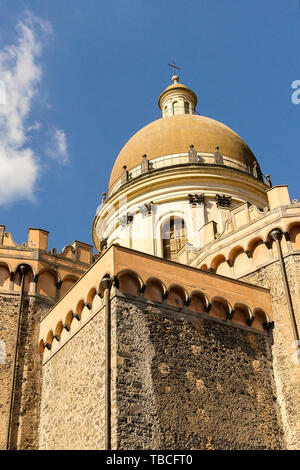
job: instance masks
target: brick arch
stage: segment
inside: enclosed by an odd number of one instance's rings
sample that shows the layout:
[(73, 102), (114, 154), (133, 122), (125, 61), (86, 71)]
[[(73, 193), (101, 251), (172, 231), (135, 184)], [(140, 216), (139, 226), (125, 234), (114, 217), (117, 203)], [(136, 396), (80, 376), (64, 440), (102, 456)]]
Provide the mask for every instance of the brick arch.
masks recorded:
[(57, 288), (58, 276), (57, 272), (51, 269), (46, 268), (40, 271), (38, 276), (37, 289), (37, 294), (38, 294), (53, 298), (56, 298), (57, 294)]
[(27, 269), (24, 276), (25, 276), (24, 281), (24, 292), (29, 292), (31, 289), (31, 283), (33, 282), (34, 278), (34, 272), (32, 266), (26, 263), (20, 263), (16, 269), (15, 271), (14, 280), (14, 288), (17, 292), (21, 289), (21, 280), (22, 278), (20, 268), (21, 265), (25, 265)]
[[(92, 307), (92, 311), (95, 312), (99, 310), (101, 308), (104, 290), (103, 286), (101, 286), (101, 289), (97, 291), (96, 292), (96, 288), (92, 288), (89, 292), (87, 299), (89, 299), (92, 301), (87, 300), (91, 305)], [(95, 290), (95, 294), (94, 292)]]
[(43, 339), (41, 339), (39, 343), (39, 344), (38, 348), (40, 353), (43, 353), (45, 348), (45, 344)]
[(168, 290), (167, 300), (167, 304), (174, 306), (178, 308), (183, 308), (187, 300), (188, 296), (186, 290), (182, 287), (180, 285), (174, 284), (169, 287)]
[(268, 323), (269, 323), (269, 318), (265, 311), (264, 310), (260, 308), (256, 308), (255, 310), (254, 308), (253, 315), (254, 319), (251, 326), (254, 328), (259, 330), (262, 331), (265, 329), (265, 324)]
[(221, 297), (215, 297), (211, 299), (211, 306), (209, 311), (209, 315), (220, 319), (225, 320), (231, 315), (232, 309), (232, 308), (229, 302), (225, 299)]
[(252, 319), (253, 321), (253, 316), (250, 308), (246, 305), (241, 303), (238, 303), (234, 305), (232, 320), (235, 324), (236, 323), (244, 325), (251, 325)]
[(144, 293), (144, 297), (149, 300), (152, 300), (156, 302), (163, 302), (164, 296), (166, 289), (164, 285), (160, 279), (153, 277), (151, 277), (146, 281)]
[(251, 267), (251, 265), (249, 259), (242, 246), (239, 245), (231, 250), (229, 257), (230, 262), (234, 269), (235, 276), (239, 277), (240, 276), (247, 272)]
[(12, 272), (13, 270), (13, 269), (10, 263), (5, 261), (4, 263), (4, 261), (0, 261), (0, 266), (4, 266), (8, 268), (9, 272)]
[(199, 291), (193, 291), (190, 295), (190, 302), (188, 308), (192, 311), (203, 314), (207, 310), (209, 303), (209, 302), (206, 296), (203, 292)]
[(236, 258), (239, 254), (244, 252), (244, 248), (240, 245), (238, 245), (233, 248), (230, 250), (228, 258), (229, 260), (232, 265), (234, 264)]
[(92, 305), (93, 300), (97, 293), (96, 288), (97, 287), (94, 287), (90, 289), (87, 296), (87, 303), (91, 304)]
[(7, 290), (9, 289), (10, 277), (10, 271), (9, 266), (5, 263), (0, 262), (0, 289)]
[(290, 226), (288, 228), (288, 232), (290, 240), (292, 244), (294, 250), (300, 250), (300, 222), (295, 222), (297, 223), (290, 224)]
[(221, 253), (214, 257), (211, 262), (211, 268), (214, 272), (216, 270), (220, 263), (223, 263), (221, 262), (226, 261), (224, 254)]
[(67, 314), (65, 318), (64, 325), (68, 330), (71, 326), (72, 322), (74, 318), (73, 312), (71, 309)]
[(249, 241), (247, 248), (247, 249), (252, 255), (253, 251), (253, 250), (256, 244), (261, 243), (261, 242), (264, 243), (263, 237), (261, 236), (257, 236), (255, 237)]
[(47, 335), (46, 337), (46, 341), (45, 343), (49, 345), (51, 347), (54, 337), (53, 330), (50, 330)]
[(215, 260), (215, 265), (214, 272), (219, 275), (222, 275), (227, 277), (231, 277), (231, 272), (230, 267), (224, 256), (225, 255), (220, 255), (219, 259)]
[(265, 263), (269, 261), (270, 257), (269, 255), (269, 251), (262, 237), (256, 237), (250, 241), (248, 246), (248, 250), (251, 254), (252, 259), (255, 266), (258, 266)]
[(55, 329), (54, 333), (57, 339), (59, 340), (61, 335), (61, 333), (63, 329), (63, 325), (62, 321), (59, 321), (56, 326)]
[(83, 310), (85, 303), (84, 299), (82, 297), (77, 303), (75, 310), (75, 314), (77, 319), (81, 319), (82, 310)]
[(117, 274), (117, 277), (120, 291), (126, 294), (135, 296), (139, 296), (143, 283), (140, 277), (135, 271), (129, 270), (123, 270)]
[[(40, 269), (37, 274), (39, 276), (45, 272), (49, 272), (53, 274), (53, 275), (56, 279), (56, 283), (57, 282), (61, 281), (61, 279), (58, 271), (50, 267), (44, 267)], [(67, 274), (65, 277), (68, 276)]]
[(59, 294), (59, 298), (63, 297), (73, 286), (78, 280), (79, 278), (75, 276), (71, 275), (66, 275), (63, 279), (61, 284)]

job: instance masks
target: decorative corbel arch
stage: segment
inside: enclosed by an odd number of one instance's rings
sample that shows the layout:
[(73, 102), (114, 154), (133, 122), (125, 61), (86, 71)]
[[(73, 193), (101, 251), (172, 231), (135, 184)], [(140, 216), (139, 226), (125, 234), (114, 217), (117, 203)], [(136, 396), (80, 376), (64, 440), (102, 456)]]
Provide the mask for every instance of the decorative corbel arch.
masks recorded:
[(239, 254), (244, 253), (245, 251), (242, 245), (243, 244), (240, 244), (231, 249), (228, 256), (228, 260), (230, 261), (231, 265), (234, 265), (234, 262), (236, 258)]
[(292, 244), (293, 250), (300, 250), (300, 219), (299, 221), (295, 221), (289, 224), (287, 228), (287, 230), (289, 237), (290, 241)]
[(65, 318), (64, 325), (63, 323), (63, 328), (64, 328), (68, 331), (70, 331), (72, 320), (73, 322), (74, 315), (72, 310), (70, 310), (67, 314)]
[(10, 285), (11, 273), (11, 272), (10, 268), (8, 264), (4, 262), (0, 262), (0, 288), (3, 289), (8, 290)]
[(83, 298), (82, 298), (77, 302), (74, 314), (74, 317), (79, 321), (81, 318), (82, 311), (84, 307), (85, 303), (85, 299)]
[(253, 312), (253, 316), (254, 318), (251, 326), (255, 329), (262, 331), (269, 328), (272, 323), (268, 314), (261, 308), (257, 307), (258, 308), (255, 308)]
[(173, 306), (179, 308), (183, 308), (186, 304), (187, 306), (188, 296), (187, 291), (181, 286), (177, 284), (171, 284), (168, 289), (166, 295), (166, 303)]
[(259, 235), (257, 236), (256, 236), (249, 241), (247, 246), (247, 250), (252, 256), (255, 246), (261, 243), (264, 243), (263, 237)]
[(214, 257), (211, 262), (211, 268), (215, 273), (215, 271), (218, 267), (223, 261), (226, 261), (225, 255), (222, 253), (220, 253)]
[(77, 276), (70, 274), (66, 274), (58, 284), (59, 286), (60, 291), (59, 296), (60, 298), (64, 296), (75, 284), (79, 279)]
[(166, 290), (167, 290), (163, 282), (159, 279), (155, 277), (151, 277), (147, 279), (147, 280), (144, 287), (144, 298), (148, 299), (153, 301), (162, 303), (165, 296)]
[(94, 298), (97, 293), (96, 287), (94, 287), (90, 289), (88, 293), (86, 301), (88, 304), (92, 304)]
[(188, 306), (189, 310), (202, 314), (206, 312), (208, 312), (210, 304), (208, 298), (203, 292), (198, 290), (195, 290), (190, 293), (189, 299), (190, 297), (190, 302)]
[(51, 350), (52, 345), (54, 337), (53, 330), (50, 330), (47, 335), (46, 337), (46, 341), (44, 343), (45, 347), (49, 350)]
[(63, 329), (63, 322), (61, 321), (59, 321), (56, 326), (54, 333), (54, 338), (58, 341), (60, 341), (61, 334)]
[(117, 277), (116, 275), (118, 282), (119, 286), (119, 290), (125, 294), (132, 295), (138, 297), (144, 284), (142, 278), (134, 271), (129, 269), (125, 269), (123, 270), (118, 272)]
[(242, 303), (236, 303), (234, 306), (232, 320), (235, 323), (251, 326), (253, 321), (254, 321), (254, 316), (251, 311), (250, 307)]
[(230, 303), (224, 298), (219, 296), (216, 296), (212, 298), (210, 302), (210, 306), (209, 315), (220, 319), (223, 320), (231, 319), (232, 317), (232, 307)]

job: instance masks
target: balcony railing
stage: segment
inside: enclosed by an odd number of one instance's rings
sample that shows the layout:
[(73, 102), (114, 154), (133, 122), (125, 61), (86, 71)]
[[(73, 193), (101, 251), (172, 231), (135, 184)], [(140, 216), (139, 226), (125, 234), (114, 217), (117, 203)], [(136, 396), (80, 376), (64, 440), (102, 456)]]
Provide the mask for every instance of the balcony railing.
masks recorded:
[(143, 174), (146, 174), (150, 171), (180, 165), (192, 164), (195, 165), (216, 165), (237, 169), (253, 176), (262, 181), (262, 177), (254, 173), (253, 169), (244, 164), (230, 158), (223, 156), (223, 163), (216, 163), (214, 154), (202, 153), (195, 152), (196, 156), (194, 157), (196, 161), (191, 161), (191, 157), (188, 153), (182, 154), (164, 156), (151, 160), (143, 160), (140, 165), (137, 166), (129, 171), (125, 169), (123, 174), (119, 180), (115, 183), (110, 192), (110, 195), (114, 194), (122, 186), (128, 182), (133, 180)]

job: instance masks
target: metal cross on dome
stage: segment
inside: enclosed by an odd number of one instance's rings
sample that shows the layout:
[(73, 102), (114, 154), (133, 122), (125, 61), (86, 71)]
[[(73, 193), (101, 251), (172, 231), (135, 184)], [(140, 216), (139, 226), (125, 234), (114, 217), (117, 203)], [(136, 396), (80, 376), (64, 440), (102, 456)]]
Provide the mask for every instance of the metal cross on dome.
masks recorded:
[(173, 68), (173, 75), (176, 75), (176, 70), (181, 70), (181, 67), (177, 66), (174, 60), (172, 63), (168, 63), (169, 66)]

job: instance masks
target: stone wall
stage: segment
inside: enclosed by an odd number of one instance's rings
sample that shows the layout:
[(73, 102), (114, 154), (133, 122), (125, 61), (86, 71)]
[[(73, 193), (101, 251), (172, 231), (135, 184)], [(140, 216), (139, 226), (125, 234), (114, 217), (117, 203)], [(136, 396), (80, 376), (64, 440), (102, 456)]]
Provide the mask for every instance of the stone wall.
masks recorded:
[(275, 449), (283, 447), (282, 433), (275, 393), (270, 342), (268, 337), (245, 328), (238, 328), (191, 313), (184, 313), (179, 310), (118, 296), (112, 300), (112, 342), (117, 349), (113, 364), (113, 406), (116, 410), (113, 420), (113, 448), (124, 449)]
[(8, 412), (9, 397), (11, 382), (11, 369), (12, 365), (16, 332), (18, 304), (19, 303), (18, 296), (10, 296), (4, 297), (0, 296), (0, 312), (1, 317), (0, 330), (0, 338), (2, 351), (2, 358), (0, 366), (0, 381), (1, 385), (0, 390), (0, 448), (4, 450), (6, 443), (7, 414)]
[(102, 310), (93, 317), (43, 365), (43, 386), (40, 428), (40, 449), (104, 449), (104, 443), (104, 319)]
[[(21, 326), (16, 366), (15, 389), (12, 412), (10, 448), (29, 449), (34, 449), (38, 447), (38, 428), (40, 408), (41, 386), (41, 358), (37, 348), (39, 333), (39, 323), (42, 316), (48, 311), (52, 304), (42, 299), (31, 297), (24, 295), (22, 307)], [(16, 338), (19, 302), (19, 295), (3, 295), (0, 298), (0, 337), (2, 352), (2, 359), (0, 366), (0, 448), (4, 449), (6, 445), (6, 433), (7, 425), (13, 361)]]
[[(111, 407), (112, 449), (278, 449), (284, 447), (279, 410), (276, 399), (271, 355), (270, 338), (265, 332), (256, 332), (249, 327), (230, 326), (223, 321), (177, 308), (122, 295), (119, 291), (115, 289), (111, 303), (112, 331), (111, 335), (112, 379)], [(39, 445), (41, 449), (103, 449), (105, 428), (104, 387), (104, 307), (85, 324), (78, 323), (78, 331), (44, 362)]]
[[(282, 420), (287, 446), (290, 449), (300, 449), (300, 365), (296, 364), (294, 341), (286, 297), (279, 262), (276, 261), (240, 279), (260, 286), (269, 288), (270, 290), (275, 326), (274, 331), (274, 343), (272, 349), (274, 360), (274, 371), (277, 389), (277, 394), (281, 408)], [(285, 257), (285, 261), (287, 272), (298, 329), (300, 332), (300, 255), (291, 255)]]

